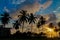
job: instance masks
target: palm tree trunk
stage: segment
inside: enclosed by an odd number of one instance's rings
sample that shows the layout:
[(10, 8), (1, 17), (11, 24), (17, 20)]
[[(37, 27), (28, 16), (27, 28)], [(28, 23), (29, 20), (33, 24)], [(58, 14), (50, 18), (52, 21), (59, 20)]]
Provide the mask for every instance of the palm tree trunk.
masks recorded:
[(31, 31), (32, 33), (33, 22), (31, 25)]
[(23, 31), (24, 25), (24, 21), (22, 27), (22, 33)]
[(3, 24), (3, 28), (5, 28), (5, 24)]
[(32, 31), (32, 23), (31, 25), (31, 33)]

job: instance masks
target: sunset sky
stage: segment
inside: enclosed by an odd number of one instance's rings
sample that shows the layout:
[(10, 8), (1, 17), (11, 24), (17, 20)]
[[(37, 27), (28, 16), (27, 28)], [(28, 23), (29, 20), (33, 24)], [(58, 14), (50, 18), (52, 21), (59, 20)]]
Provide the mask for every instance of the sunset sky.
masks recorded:
[[(57, 19), (56, 21), (55, 19), (55, 21), (59, 22), (60, 20), (60, 0), (0, 0), (0, 14), (5, 14), (4, 13), (5, 11), (9, 13), (12, 18), (12, 19), (11, 18), (9, 22), (11, 22), (6, 25), (5, 26), (5, 27), (12, 28), (11, 30), (11, 34), (17, 33), (15, 32), (17, 31), (13, 28), (13, 24), (15, 20), (12, 20), (15, 19), (16, 19), (20, 13), (20, 10), (26, 10), (28, 12), (26, 13), (31, 13), (39, 15), (40, 13), (41, 15), (42, 13), (43, 17), (47, 18), (48, 21), (48, 18), (53, 19), (52, 21), (55, 23), (54, 20), (54, 18), (55, 16), (53, 18), (52, 16), (53, 14), (51, 13), (54, 13), (56, 15)], [(59, 34), (54, 32), (52, 29), (49, 30), (48, 25), (49, 25), (49, 21), (44, 25), (42, 25), (44, 26), (38, 29), (36, 25), (37, 24), (33, 24), (33, 26), (32, 26), (28, 23), (26, 23), (25, 22), (24, 27), (24, 32), (27, 32), (29, 29), (31, 32), (31, 27), (34, 27), (32, 28), (33, 30), (33, 32), (38, 33), (40, 33), (40, 30), (44, 31), (42, 32), (46, 31), (41, 29), (45, 29), (48, 30), (47, 33), (49, 37), (50, 31), (51, 33), (53, 36), (51, 37), (58, 36), (59, 36)], [(22, 33), (22, 29), (21, 31), (22, 28), (20, 27), (23, 27), (23, 26), (22, 26), (18, 27), (21, 29), (17, 29), (20, 30)], [(0, 19), (0, 26), (2, 24)], [(46, 15), (44, 17), (43, 13), (44, 14)], [(53, 26), (55, 26), (58, 24), (56, 23), (57, 24)], [(0, 16), (1, 19), (1, 15)], [(47, 16), (47, 14), (48, 14), (48, 15)], [(53, 35), (52, 33), (53, 32)], [(52, 15), (51, 15), (51, 14), (52, 14)], [(52, 32), (51, 31), (52, 30)]]
[[(15, 17), (17, 12), (17, 14), (19, 14), (18, 11), (20, 11), (22, 9), (27, 10), (29, 14), (30, 13), (33, 13), (36, 14), (34, 13), (39, 14), (46, 14), (55, 13), (58, 19), (59, 19), (58, 22), (60, 19), (60, 0), (0, 0), (0, 14), (3, 14), (4, 11), (6, 11), (11, 14), (13, 14), (11, 15)], [(11, 26), (11, 25), (10, 24), (10, 26)]]
[[(8, 11), (10, 14), (11, 12), (15, 12), (17, 10), (25, 6), (28, 6), (28, 5), (33, 4), (35, 3), (35, 1), (37, 1), (39, 4), (44, 5), (47, 1), (49, 5), (46, 9), (42, 8), (42, 10), (45, 15), (46, 13), (55, 12), (55, 13), (60, 13), (60, 0), (0, 0), (0, 13), (3, 13), (4, 11)], [(39, 9), (39, 11), (37, 13), (40, 14), (41, 11), (40, 11), (41, 9)], [(49, 4), (49, 2), (48, 1), (50, 1), (51, 3)], [(32, 6), (32, 5), (31, 5)]]

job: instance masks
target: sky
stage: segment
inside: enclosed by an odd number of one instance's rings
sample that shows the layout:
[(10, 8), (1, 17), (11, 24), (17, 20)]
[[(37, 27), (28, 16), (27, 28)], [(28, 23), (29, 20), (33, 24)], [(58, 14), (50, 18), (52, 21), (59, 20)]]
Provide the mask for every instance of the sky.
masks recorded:
[[(5, 11), (9, 13), (10, 15), (11, 13), (11, 17), (14, 18), (14, 17), (17, 18), (17, 16), (19, 13), (21, 9), (27, 10), (28, 13), (34, 13), (35, 15), (35, 13), (39, 15), (40, 14), (48, 14), (52, 13), (56, 14), (56, 15), (58, 19), (57, 21), (60, 21), (60, 0), (0, 0), (0, 14), (4, 14)], [(10, 23), (9, 23), (6, 25), (4, 26), (7, 28), (12, 28), (11, 33), (15, 33), (16, 31), (13, 27), (14, 20), (10, 19)], [(31, 24), (30, 26), (27, 22), (24, 26), (24, 30), (25, 32), (29, 30), (31, 30)], [(33, 32), (39, 33), (40, 32), (36, 26), (36, 24), (34, 24), (33, 27)], [(50, 15), (46, 16), (48, 15), (44, 16), (45, 17), (48, 19), (49, 17), (48, 16)], [(2, 25), (1, 21), (0, 20), (0, 25)], [(44, 25), (44, 27), (47, 27), (47, 25)], [(21, 28), (21, 26), (19, 30), (23, 29)], [(45, 28), (40, 27), (43, 29)], [(53, 19), (54, 19), (55, 18), (50, 18)], [(45, 31), (44, 29), (43, 33)], [(56, 35), (58, 35), (57, 33)], [(0, 15), (0, 17), (1, 17), (1, 16)], [(54, 21), (55, 20), (53, 20), (53, 21)], [(48, 24), (49, 24), (49, 23), (48, 22)], [(39, 27), (39, 29), (40, 29), (40, 28)], [(50, 32), (50, 31), (49, 30), (49, 32)], [(54, 36), (55, 36), (55, 35), (54, 34)]]
[(8, 13), (14, 12), (22, 7), (24, 7), (26, 5), (32, 4), (36, 2), (34, 1), (39, 1), (37, 2), (41, 4), (42, 5), (46, 3), (44, 2), (51, 1), (51, 4), (49, 5), (50, 6), (45, 9), (43, 8), (41, 9), (37, 12), (35, 13), (40, 14), (42, 10), (44, 14), (45, 12), (45, 14), (48, 13), (53, 12), (57, 13), (55, 12), (60, 13), (60, 0), (0, 0), (0, 13), (3, 13), (5, 11), (10, 12)]
[[(59, 19), (60, 19), (60, 0), (0, 0), (0, 14), (3, 14), (5, 11), (11, 14), (13, 13), (14, 18), (16, 13), (14, 13), (21, 10), (19, 9), (23, 9), (28, 11), (28, 13), (31, 12), (29, 13), (33, 12), (31, 13), (42, 14), (48, 14), (52, 13), (52, 12), (56, 14)], [(18, 12), (18, 14), (19, 14), (19, 13)]]
[[(15, 16), (13, 18), (17, 16), (16, 13), (19, 14), (18, 11), (20, 11), (21, 9), (23, 9), (28, 11), (28, 13), (34, 13), (35, 14), (36, 13), (36, 14), (50, 14), (50, 13), (55, 13), (58, 19), (58, 21), (60, 21), (60, 0), (0, 0), (0, 14), (3, 14), (5, 11), (12, 15), (12, 16)], [(12, 22), (8, 23), (8, 25), (5, 26), (9, 28), (9, 27), (13, 27), (13, 24), (12, 23), (14, 22), (13, 20), (10, 20)], [(34, 29), (34, 31), (38, 29)], [(1, 22), (0, 22), (0, 25), (1, 25)], [(25, 25), (26, 26), (26, 25)], [(27, 28), (27, 27), (26, 28)], [(36, 32), (37, 32), (37, 31)]]

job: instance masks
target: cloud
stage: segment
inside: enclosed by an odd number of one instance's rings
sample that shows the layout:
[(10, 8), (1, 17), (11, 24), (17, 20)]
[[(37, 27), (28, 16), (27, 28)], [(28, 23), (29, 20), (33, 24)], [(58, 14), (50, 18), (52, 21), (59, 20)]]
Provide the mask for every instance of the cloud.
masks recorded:
[(46, 2), (42, 5), (40, 6), (44, 8), (42, 9), (46, 9), (47, 8), (51, 5), (53, 1), (48, 1)]
[(56, 13), (57, 18), (60, 18), (60, 13)]
[(59, 6), (55, 11), (52, 12), (56, 13), (59, 12), (60, 8)]
[(59, 10), (60, 8), (59, 6), (56, 10)]
[(58, 11), (53, 11), (55, 13)]
[(59, 6), (59, 8), (60, 8), (60, 7)]
[(27, 0), (13, 0), (12, 3), (13, 4), (20, 4), (25, 1)]
[(5, 5), (4, 10), (4, 11), (9, 12), (11, 11), (8, 9), (7, 8)]
[(40, 4), (37, 2), (35, 2), (35, 3), (27, 5), (26, 5), (14, 13), (12, 15), (13, 18), (17, 18), (17, 15), (21, 14), (19, 13), (21, 9), (22, 10), (27, 10), (27, 13), (34, 13), (38, 11), (39, 11), (40, 7)]
[(60, 20), (60, 13), (56, 13), (57, 21), (58, 23)]
[(17, 18), (17, 15), (21, 14), (19, 13), (21, 9), (22, 10), (27, 10), (27, 13), (31, 13), (35, 14), (37, 12), (41, 9), (42, 6), (44, 10), (45, 9), (49, 7), (51, 5), (52, 1), (47, 1), (46, 3), (42, 4), (41, 4), (36, 0), (35, 1), (33, 4), (29, 4), (24, 6), (20, 9), (18, 10), (14, 13), (12, 15), (13, 18)]

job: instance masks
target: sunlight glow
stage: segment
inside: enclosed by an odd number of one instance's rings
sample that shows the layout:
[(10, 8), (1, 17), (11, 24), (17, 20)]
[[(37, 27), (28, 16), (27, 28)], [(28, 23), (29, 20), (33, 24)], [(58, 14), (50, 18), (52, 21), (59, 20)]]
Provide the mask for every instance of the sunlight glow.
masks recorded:
[(46, 28), (45, 31), (42, 32), (45, 33), (48, 39), (49, 38), (59, 37), (59, 32), (54, 31), (54, 29), (53, 28), (45, 27)]
[[(32, 33), (35, 33), (40, 34), (42, 31), (45, 35), (42, 36), (46, 36), (48, 38), (60, 37), (59, 35), (60, 35), (58, 31), (56, 33), (55, 28), (49, 28), (48, 24), (47, 24), (45, 25), (44, 25), (39, 28), (38, 28), (34, 25), (32, 29)], [(13, 29), (11, 30), (11, 34), (13, 34), (17, 32), (17, 30)], [(28, 30), (24, 28), (24, 32), (28, 32)], [(19, 31), (22, 32), (22, 29), (20, 27)], [(30, 30), (30, 32), (31, 32), (31, 31)]]

